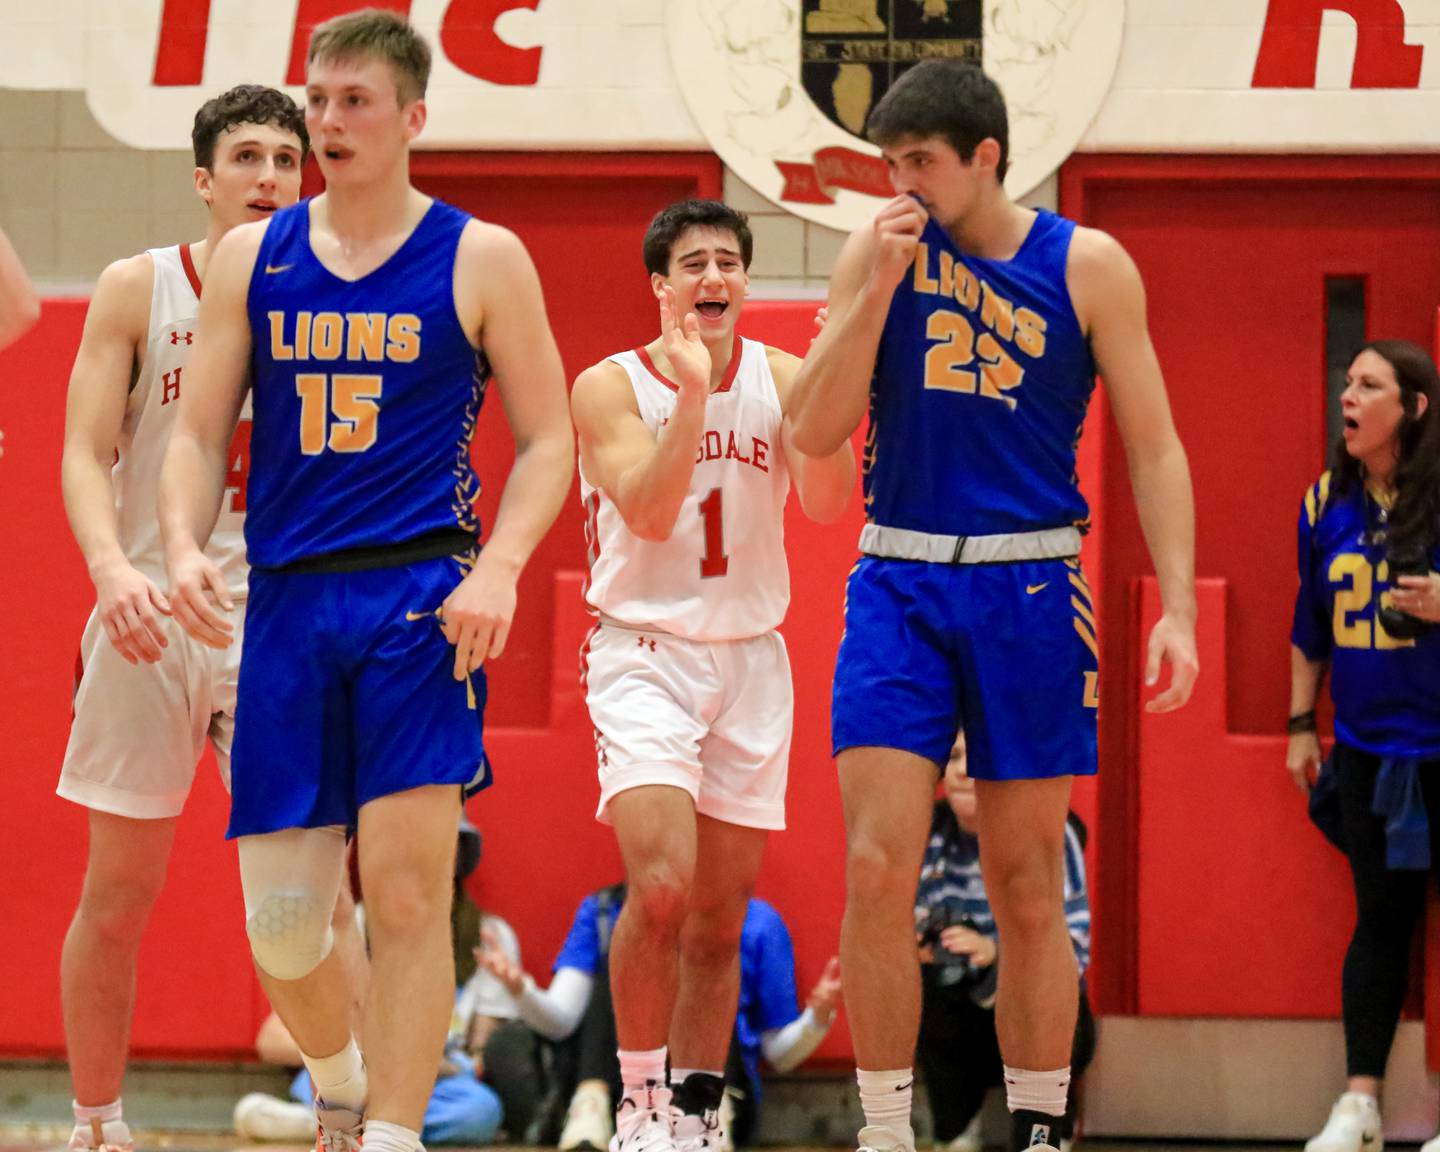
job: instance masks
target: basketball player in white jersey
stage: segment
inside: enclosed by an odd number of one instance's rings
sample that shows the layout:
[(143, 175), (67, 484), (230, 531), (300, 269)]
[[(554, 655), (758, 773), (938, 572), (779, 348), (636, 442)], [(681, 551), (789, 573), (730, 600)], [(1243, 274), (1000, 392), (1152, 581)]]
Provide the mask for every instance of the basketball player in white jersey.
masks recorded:
[[(824, 522), (842, 515), (855, 481), (850, 445), (821, 460), (803, 457), (790, 444), (785, 408), (799, 359), (735, 334), (747, 287), (752, 238), (744, 215), (716, 201), (684, 201), (661, 211), (646, 233), (643, 254), (660, 307), (662, 334), (647, 345), (608, 358), (579, 375), (572, 396), (591, 564), (587, 600), (600, 617), (584, 655), (588, 705), (596, 733), (601, 791), (598, 816), (616, 829), (629, 885), (609, 956), (624, 1090), (612, 1148), (633, 1152), (717, 1145), (723, 1071), (738, 1004), (738, 939), (769, 830), (782, 828), (792, 717), (791, 671), (778, 627), (789, 604), (789, 578), (783, 542), (783, 510), (792, 478), (807, 515)], [(666, 1076), (668, 1037), (675, 1115)]]
[[(193, 641), (172, 620), (160, 584), (166, 575), (156, 512), (157, 480), (197, 332), (198, 302), (208, 257), (227, 230), (297, 202), (308, 141), (302, 113), (290, 98), (272, 89), (244, 85), (201, 106), (194, 121), (195, 188), (210, 210), (204, 240), (145, 252), (108, 266), (97, 281), (69, 385), (61, 481), (69, 520), (96, 589), (97, 602), (83, 637), (73, 725), (57, 792), (89, 809), (89, 856), (82, 894), (61, 953), (61, 989), (76, 1122), (69, 1148), (132, 1148), (120, 1101), (134, 997), (138, 949), (147, 919), (163, 884), (176, 825), (208, 735), (226, 772), (240, 645), (217, 651)], [(246, 575), (242, 530), (250, 421), (244, 420), (232, 450), (227, 509), (210, 541), (210, 555), (223, 569), (231, 597), (244, 600)]]

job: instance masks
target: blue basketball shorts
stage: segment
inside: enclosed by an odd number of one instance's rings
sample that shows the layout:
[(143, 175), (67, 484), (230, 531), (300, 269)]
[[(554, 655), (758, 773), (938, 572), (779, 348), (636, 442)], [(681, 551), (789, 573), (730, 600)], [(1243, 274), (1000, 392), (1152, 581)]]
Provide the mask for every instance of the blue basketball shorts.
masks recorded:
[(969, 775), (982, 780), (1032, 779), (1094, 774), (1097, 769), (1098, 648), (1092, 599), (1078, 561), (1067, 559), (964, 565), (866, 557), (858, 561), (847, 582), (845, 625), (833, 687), (832, 728), (833, 753), (860, 746), (894, 747), (930, 759), (943, 768), (959, 728), (966, 730)]
[(461, 559), (446, 557), (352, 572), (251, 572), (246, 633), (240, 667), (232, 761), (232, 807), (228, 838), (286, 829), (355, 824), (360, 807), (374, 799), (422, 786), (456, 784), (471, 792), (490, 783), (482, 739), (486, 683), (482, 669), (461, 682), (453, 679), (454, 649), (444, 636), (436, 611), (465, 574)]

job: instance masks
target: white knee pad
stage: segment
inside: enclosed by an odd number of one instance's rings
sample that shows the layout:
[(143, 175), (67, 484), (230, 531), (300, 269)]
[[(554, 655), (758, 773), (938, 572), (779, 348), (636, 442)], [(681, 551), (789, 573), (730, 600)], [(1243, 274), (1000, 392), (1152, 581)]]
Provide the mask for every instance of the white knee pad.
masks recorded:
[(324, 902), (317, 893), (300, 887), (266, 893), (255, 911), (247, 916), (246, 929), (255, 962), (267, 974), (281, 980), (296, 980), (308, 975), (327, 957), (333, 946), (331, 919), (334, 901)]
[(297, 980), (311, 973), (328, 955), (333, 945), (332, 916), (343, 872), (345, 845), (343, 828), (297, 829), (240, 838), (238, 850), (246, 910), (246, 930), (257, 967), (278, 980)]

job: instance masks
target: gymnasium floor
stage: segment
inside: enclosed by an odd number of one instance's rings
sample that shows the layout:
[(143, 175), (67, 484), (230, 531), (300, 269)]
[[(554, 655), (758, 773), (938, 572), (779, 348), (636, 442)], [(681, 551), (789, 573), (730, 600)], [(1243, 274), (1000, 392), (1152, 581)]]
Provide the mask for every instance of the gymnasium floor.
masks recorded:
[[(138, 1133), (137, 1150), (162, 1149), (166, 1152), (231, 1152), (236, 1149), (263, 1149), (269, 1152), (312, 1152), (308, 1146), (272, 1144), (237, 1144), (232, 1138), (220, 1136), (207, 1137), (191, 1133)], [(1299, 1146), (1284, 1144), (1243, 1144), (1156, 1143), (1150, 1140), (1119, 1142), (1086, 1140), (1077, 1147), (1077, 1152), (1153, 1152), (1272, 1152)], [(58, 1134), (55, 1139), (43, 1139), (22, 1129), (7, 1129), (0, 1125), (0, 1152), (54, 1152), (68, 1134)], [(831, 1148), (815, 1148), (770, 1146), (768, 1152), (836, 1152)], [(506, 1152), (511, 1146), (490, 1146), (487, 1152)]]

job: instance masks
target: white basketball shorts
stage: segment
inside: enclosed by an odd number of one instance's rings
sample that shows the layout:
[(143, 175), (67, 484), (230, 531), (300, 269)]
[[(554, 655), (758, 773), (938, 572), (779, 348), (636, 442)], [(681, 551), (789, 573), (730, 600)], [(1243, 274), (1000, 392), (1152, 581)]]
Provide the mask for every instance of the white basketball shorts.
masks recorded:
[(183, 809), (207, 736), (214, 746), (225, 786), (229, 789), (229, 760), (246, 602), (239, 600), (230, 618), (236, 631), (230, 647), (218, 651), (192, 640), (172, 618), (159, 618), (169, 643), (159, 663), (131, 665), (113, 648), (96, 613), (92, 611), (81, 644), (81, 675), (75, 698), (75, 716), (56, 794), (95, 810), (138, 819), (176, 817)]
[(691, 794), (698, 813), (739, 826), (771, 830), (784, 828), (784, 803), (793, 720), (793, 695), (790, 667), (784, 641), (776, 631), (737, 641), (690, 641), (662, 632), (643, 632), (606, 623), (594, 630), (584, 657), (587, 703), (595, 730), (601, 791), (597, 818), (608, 823), (606, 808), (611, 798), (623, 790), (646, 785), (673, 785)]

